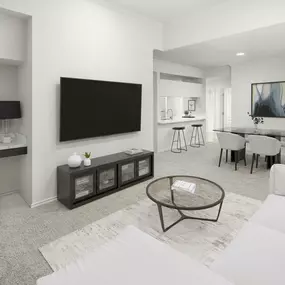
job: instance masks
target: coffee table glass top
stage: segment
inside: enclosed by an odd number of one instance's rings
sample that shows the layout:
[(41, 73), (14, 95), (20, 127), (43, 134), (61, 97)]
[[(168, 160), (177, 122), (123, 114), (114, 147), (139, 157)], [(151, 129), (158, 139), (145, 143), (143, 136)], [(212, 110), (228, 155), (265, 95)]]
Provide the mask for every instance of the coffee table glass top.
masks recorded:
[[(147, 194), (150, 199), (156, 203), (163, 206), (170, 208), (184, 210), (200, 210), (210, 208), (215, 206), (221, 203), (224, 199), (225, 193), (221, 186), (209, 180), (203, 178), (191, 176), (172, 176), (170, 177), (166, 177), (160, 178), (150, 183), (147, 187)], [(180, 180), (196, 184), (196, 189), (194, 193), (182, 190), (171, 190), (171, 186), (176, 180)]]

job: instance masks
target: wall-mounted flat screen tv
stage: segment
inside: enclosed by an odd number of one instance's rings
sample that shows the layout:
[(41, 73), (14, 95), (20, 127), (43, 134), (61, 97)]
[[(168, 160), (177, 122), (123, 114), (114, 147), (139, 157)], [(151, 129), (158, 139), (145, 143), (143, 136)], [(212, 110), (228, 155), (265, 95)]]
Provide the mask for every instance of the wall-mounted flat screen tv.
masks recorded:
[(60, 142), (89, 138), (140, 131), (141, 129), (141, 102), (142, 86), (138, 84), (79, 79), (62, 77), (60, 84)]
[(281, 82), (273, 82), (259, 83), (255, 83), (251, 85), (251, 105), (252, 109), (251, 111), (253, 116), (260, 117), (273, 117), (277, 118), (280, 117), (285, 117), (285, 81)]

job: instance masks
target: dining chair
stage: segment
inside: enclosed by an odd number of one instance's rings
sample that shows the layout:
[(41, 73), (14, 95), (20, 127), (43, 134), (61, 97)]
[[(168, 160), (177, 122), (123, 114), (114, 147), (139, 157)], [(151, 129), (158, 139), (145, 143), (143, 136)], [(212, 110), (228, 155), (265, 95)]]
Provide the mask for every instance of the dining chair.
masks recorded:
[(250, 173), (252, 174), (255, 160), (256, 158), (256, 168), (258, 168), (258, 160), (260, 155), (264, 155), (266, 158), (271, 160), (271, 164), (273, 164), (273, 161), (278, 154), (280, 153), (281, 147), (281, 142), (278, 140), (274, 138), (266, 136), (256, 135), (249, 135), (248, 137), (249, 141), (249, 145), (252, 152), (253, 153), (252, 158), (252, 162), (251, 169)]
[[(235, 160), (235, 170), (237, 170), (237, 166), (239, 159), (239, 151), (245, 149), (246, 141), (245, 143), (245, 138), (239, 135), (225, 132), (224, 133), (220, 132), (222, 133), (217, 133), (218, 140), (221, 148), (219, 162), (219, 166), (220, 168), (223, 152), (223, 150), (226, 150), (226, 163), (228, 160), (228, 152), (229, 150), (234, 152)], [(244, 155), (244, 161), (246, 167), (246, 158)]]

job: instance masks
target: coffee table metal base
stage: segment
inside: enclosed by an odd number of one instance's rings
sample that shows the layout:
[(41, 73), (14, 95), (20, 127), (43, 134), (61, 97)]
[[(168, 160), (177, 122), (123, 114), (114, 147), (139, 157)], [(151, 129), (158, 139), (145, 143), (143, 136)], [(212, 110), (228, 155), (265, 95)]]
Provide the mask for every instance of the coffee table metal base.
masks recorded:
[(222, 201), (219, 206), (218, 214), (217, 214), (216, 218), (211, 219), (205, 218), (196, 217), (185, 215), (181, 210), (177, 209), (176, 209), (179, 213), (181, 216), (179, 219), (170, 225), (166, 227), (165, 226), (163, 214), (162, 205), (157, 204), (159, 214), (161, 225), (163, 232), (165, 232), (172, 228), (172, 227), (176, 225), (180, 222), (187, 219), (198, 220), (202, 221), (217, 222), (219, 218), (223, 203)]

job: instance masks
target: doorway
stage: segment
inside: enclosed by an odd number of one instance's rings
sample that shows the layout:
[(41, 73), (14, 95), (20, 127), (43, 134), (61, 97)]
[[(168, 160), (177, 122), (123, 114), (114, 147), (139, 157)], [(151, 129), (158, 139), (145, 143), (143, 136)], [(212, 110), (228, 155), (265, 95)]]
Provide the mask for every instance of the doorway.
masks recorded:
[(206, 117), (207, 125), (206, 129), (207, 135), (207, 141), (212, 142), (217, 141), (215, 133), (213, 130), (219, 128), (231, 127), (231, 103), (232, 95), (231, 88), (206, 88)]

